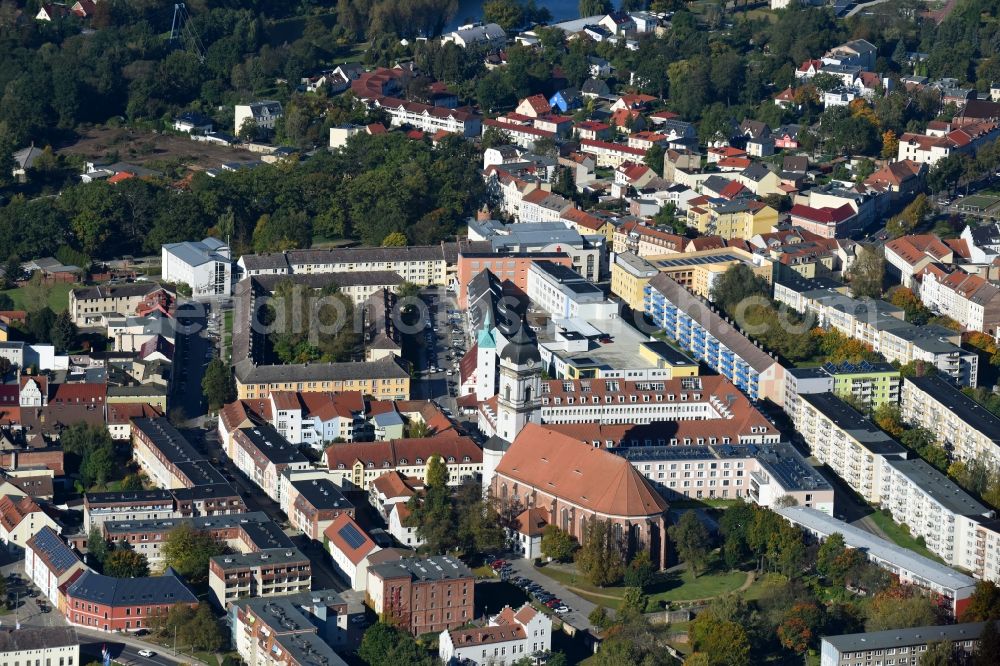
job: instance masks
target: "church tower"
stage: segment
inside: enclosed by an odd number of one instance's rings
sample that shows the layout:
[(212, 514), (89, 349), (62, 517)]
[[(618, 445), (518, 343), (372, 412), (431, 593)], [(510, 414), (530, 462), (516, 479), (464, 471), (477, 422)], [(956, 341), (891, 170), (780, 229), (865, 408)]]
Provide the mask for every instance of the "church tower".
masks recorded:
[(519, 327), (502, 350), (500, 354), (500, 375), (497, 408), (497, 422), (496, 435), (506, 442), (511, 442), (528, 422), (540, 423), (541, 360), (536, 343), (529, 333), (527, 325), (522, 321)]
[(483, 402), (497, 394), (497, 346), (495, 337), (493, 333), (493, 327), (492, 310), (487, 308), (482, 326), (478, 333), (476, 345), (477, 345), (476, 385), (475, 389), (477, 401)]

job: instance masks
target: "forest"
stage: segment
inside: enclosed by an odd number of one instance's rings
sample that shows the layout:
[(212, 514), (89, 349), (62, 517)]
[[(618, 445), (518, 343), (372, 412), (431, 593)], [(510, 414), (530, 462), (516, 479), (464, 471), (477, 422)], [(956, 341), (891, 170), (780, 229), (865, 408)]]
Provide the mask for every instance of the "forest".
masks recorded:
[(314, 238), (346, 238), (377, 246), (393, 232), (404, 232), (410, 244), (434, 243), (453, 235), (484, 197), (484, 185), (474, 165), (478, 159), (474, 145), (452, 136), (433, 148), (428, 140), (411, 140), (400, 132), (377, 136), (358, 134), (338, 153), (323, 151), (304, 161), (222, 173), (213, 178), (201, 171), (181, 184), (133, 178), (113, 185), (101, 181), (64, 188), (60, 197), (46, 197), (29, 200), (17, 195), (0, 212), (0, 260), (69, 254), (77, 262), (159, 251), (160, 244), (214, 235), (231, 239), (235, 254), (309, 247)]

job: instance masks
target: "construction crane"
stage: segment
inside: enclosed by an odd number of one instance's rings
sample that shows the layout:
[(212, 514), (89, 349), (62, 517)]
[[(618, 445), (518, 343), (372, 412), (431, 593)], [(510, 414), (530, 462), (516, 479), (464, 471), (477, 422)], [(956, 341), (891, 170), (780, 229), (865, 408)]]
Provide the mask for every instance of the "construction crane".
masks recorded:
[(205, 49), (203, 43), (191, 24), (191, 18), (186, 8), (185, 3), (175, 3), (170, 35), (170, 40), (171, 44), (179, 44), (183, 40), (187, 48), (195, 52), (198, 57), (200, 62), (204, 62), (205, 56)]

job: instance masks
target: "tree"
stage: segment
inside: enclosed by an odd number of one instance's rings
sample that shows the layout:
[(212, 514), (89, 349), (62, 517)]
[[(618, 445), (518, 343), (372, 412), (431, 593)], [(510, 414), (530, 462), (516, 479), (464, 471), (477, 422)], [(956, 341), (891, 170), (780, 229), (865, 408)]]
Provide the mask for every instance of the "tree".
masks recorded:
[(738, 623), (731, 621), (716, 621), (713, 614), (703, 612), (693, 621), (691, 634), (695, 654), (701, 654), (702, 663), (712, 666), (747, 666), (750, 662), (750, 644), (746, 631)]
[(88, 563), (92, 566), (96, 565), (100, 570), (109, 553), (109, 548), (99, 526), (93, 526), (88, 534), (87, 547)]
[(227, 549), (223, 544), (215, 540), (210, 534), (195, 530), (191, 525), (183, 523), (171, 530), (161, 548), (165, 567), (172, 567), (182, 576), (194, 584), (199, 584), (207, 580), (207, 575), (210, 558), (224, 553)]
[(624, 572), (624, 561), (622, 545), (617, 540), (611, 521), (593, 517), (584, 525), (583, 544), (576, 554), (576, 564), (581, 573), (593, 584), (601, 587), (614, 584), (620, 580)]
[(115, 472), (116, 465), (113, 446), (107, 445), (96, 448), (85, 455), (80, 466), (80, 474), (83, 485), (88, 488), (104, 486), (112, 477)]
[(680, 558), (687, 563), (690, 571), (696, 576), (704, 568), (711, 548), (711, 538), (707, 529), (699, 519), (697, 513), (692, 510), (688, 510), (682, 515), (677, 524), (669, 528), (669, 533)]
[(149, 575), (149, 567), (147, 559), (143, 554), (124, 548), (114, 550), (109, 554), (104, 562), (104, 574), (110, 576), (118, 578), (141, 578)]
[(568, 534), (555, 525), (549, 524), (543, 530), (541, 542), (541, 551), (545, 556), (557, 561), (563, 562), (571, 560), (578, 545), (573, 537)]
[(372, 666), (430, 666), (435, 663), (428, 653), (422, 650), (410, 634), (382, 621), (366, 629), (362, 639), (358, 654), (364, 661)]
[(646, 152), (643, 158), (643, 163), (655, 172), (658, 176), (662, 175), (664, 166), (664, 160), (665, 150), (658, 144), (653, 144)]
[(65, 463), (68, 474), (79, 472), (83, 484), (88, 487), (105, 484), (109, 479), (113, 478), (118, 468), (115, 462), (114, 445), (106, 428), (100, 426), (78, 423), (60, 433), (60, 442), (66, 458)]
[(209, 362), (202, 379), (202, 389), (210, 410), (216, 410), (236, 399), (237, 395), (236, 384), (230, 367), (222, 359), (214, 358)]
[(980, 636), (979, 643), (973, 655), (973, 666), (990, 666), (996, 663), (997, 654), (1000, 654), (1000, 630), (997, 626), (997, 621), (991, 620), (986, 623)]
[(974, 622), (1000, 619), (1000, 587), (995, 582), (981, 580), (976, 582), (975, 589), (969, 601), (960, 618), (961, 622)]
[(918, 661), (919, 666), (950, 666), (953, 662), (954, 650), (952, 641), (941, 640), (928, 643), (926, 651), (921, 654)]
[(899, 142), (894, 131), (890, 129), (884, 132), (882, 136), (882, 142), (881, 157), (888, 159), (894, 159), (897, 155)]
[(194, 650), (215, 653), (222, 649), (225, 643), (225, 638), (219, 622), (214, 615), (209, 605), (203, 602), (199, 605), (192, 618), (179, 629), (178, 638)]
[(829, 579), (833, 571), (833, 564), (846, 548), (843, 535), (835, 531), (820, 546), (817, 551), (816, 560), (816, 569), (819, 574)]
[(782, 646), (800, 655), (806, 652), (822, 625), (823, 615), (821, 608), (813, 602), (799, 602), (794, 605), (786, 612), (782, 621), (777, 630), (777, 634)]
[(74, 349), (78, 330), (68, 311), (64, 311), (56, 315), (50, 334), (50, 339), (54, 346), (56, 351), (61, 353)]
[(488, 0), (482, 5), (483, 15), (483, 21), (486, 23), (495, 23), (501, 26), (505, 31), (509, 31), (522, 27), (525, 23), (524, 10), (519, 0)]
[(622, 598), (622, 602), (618, 611), (624, 615), (637, 615), (642, 613), (645, 609), (647, 599), (641, 588), (631, 586), (626, 588)]
[(381, 245), (383, 247), (405, 247), (407, 244), (407, 239), (405, 234), (398, 231), (394, 231), (389, 234), (382, 240)]
[(711, 288), (711, 301), (733, 318), (742, 304), (758, 301), (768, 303), (769, 290), (766, 281), (754, 273), (748, 265), (739, 263), (728, 268), (713, 284)]
[(611, 0), (579, 0), (578, 9), (581, 17), (586, 17), (609, 14), (613, 9)]
[(141, 474), (127, 474), (121, 479), (119, 486), (121, 491), (138, 490), (143, 490), (144, 486)]
[(881, 247), (860, 245), (859, 243), (855, 260), (847, 274), (853, 295), (857, 297), (864, 297), (877, 298), (881, 297), (885, 271), (885, 259)]
[(588, 620), (596, 627), (600, 630), (606, 629), (611, 624), (611, 620), (607, 613), (605, 607), (601, 605), (597, 605), (588, 616)]
[(635, 555), (625, 571), (624, 578), (624, 582), (626, 586), (644, 589), (652, 583), (655, 573), (655, 568), (651, 561), (648, 551), (643, 550)]
[(868, 608), (868, 617), (865, 627), (867, 631), (875, 631), (933, 625), (942, 621), (942, 612), (933, 600), (911, 587), (898, 584), (874, 594)]

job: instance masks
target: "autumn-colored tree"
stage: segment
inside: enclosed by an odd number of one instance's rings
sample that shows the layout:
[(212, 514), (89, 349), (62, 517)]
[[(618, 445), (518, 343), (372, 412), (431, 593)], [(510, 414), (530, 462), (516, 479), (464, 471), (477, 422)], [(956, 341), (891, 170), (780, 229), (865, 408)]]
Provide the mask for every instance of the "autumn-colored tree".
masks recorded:
[(777, 635), (782, 646), (798, 654), (804, 654), (808, 648), (813, 639), (813, 633), (801, 618), (797, 617), (789, 617), (777, 627)]
[(877, 128), (879, 124), (878, 118), (873, 110), (863, 98), (856, 98), (849, 103), (849, 107), (852, 117), (863, 119), (870, 123), (872, 126)]
[(945, 615), (938, 601), (910, 585), (895, 584), (873, 595), (868, 609), (867, 631), (874, 631), (936, 625), (945, 619)]
[(884, 132), (882, 136), (883, 146), (882, 144), (881, 157), (888, 159), (893, 159), (897, 156), (899, 141), (894, 131), (890, 129)]
[(883, 403), (874, 411), (873, 418), (877, 426), (896, 439), (901, 436), (906, 428), (898, 405), (891, 403)]

